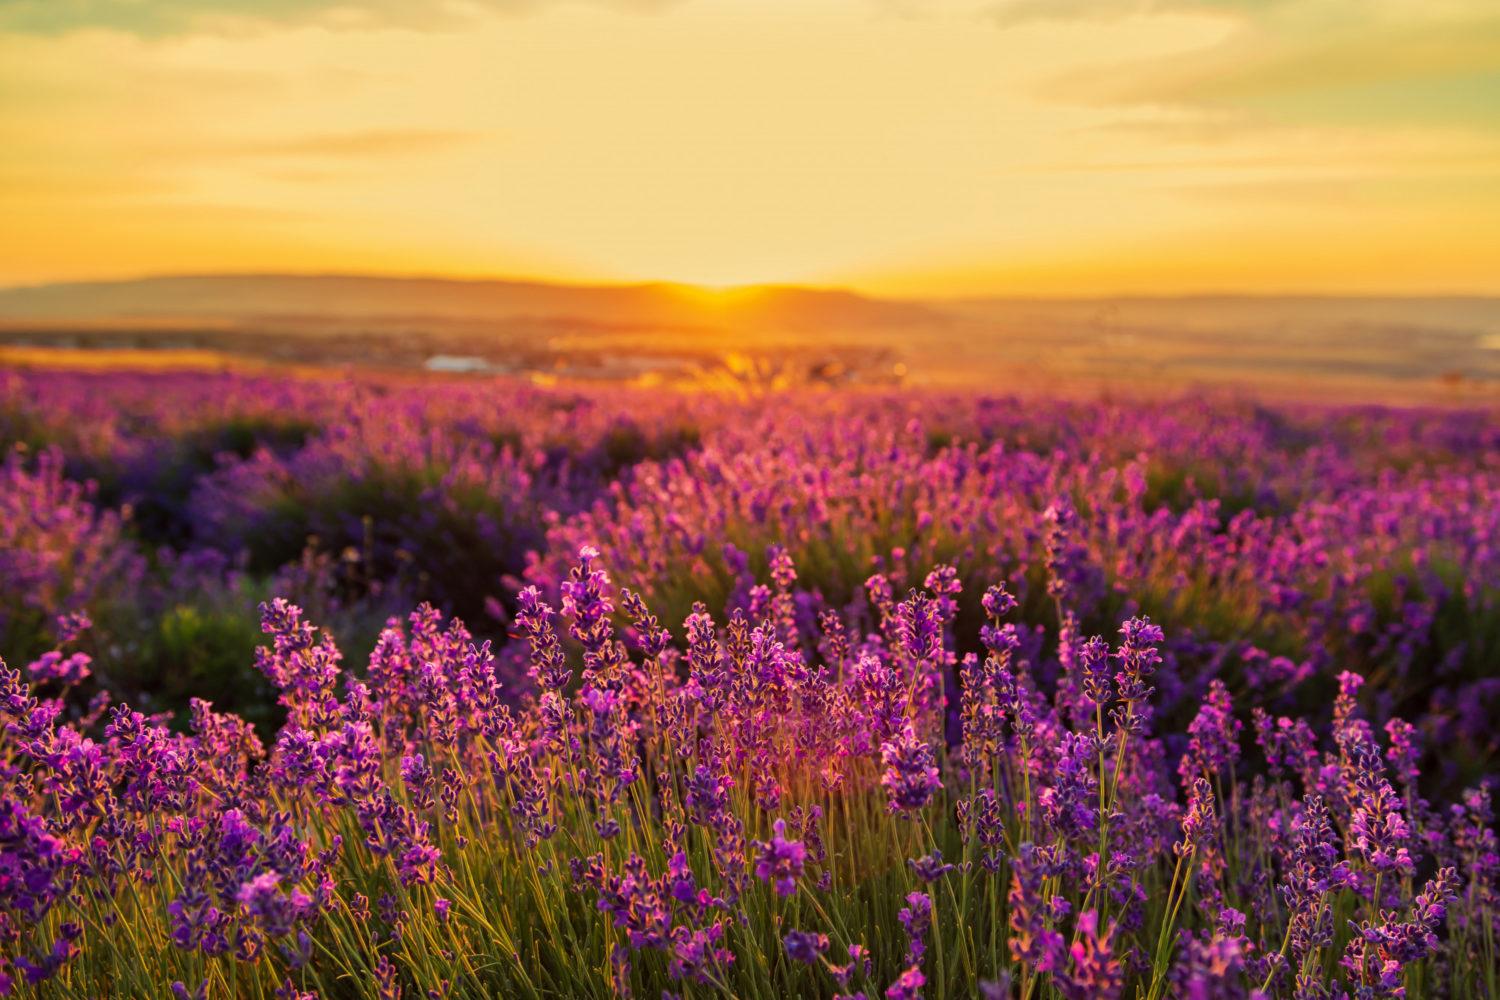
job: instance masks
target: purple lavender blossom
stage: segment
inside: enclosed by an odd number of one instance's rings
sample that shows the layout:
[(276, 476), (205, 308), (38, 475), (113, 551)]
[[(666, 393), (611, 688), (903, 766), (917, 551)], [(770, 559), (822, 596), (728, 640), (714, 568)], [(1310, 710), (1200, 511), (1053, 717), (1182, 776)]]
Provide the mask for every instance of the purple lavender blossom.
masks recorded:
[(1189, 741), (1187, 751), (1178, 770), (1185, 782), (1198, 775), (1214, 775), (1233, 768), (1240, 755), (1239, 738), (1243, 724), (1233, 716), (1233, 707), (1228, 690), (1222, 680), (1215, 678), (1210, 683), (1209, 691), (1199, 712), (1188, 727)]
[(927, 939), (932, 927), (933, 907), (931, 896), (924, 892), (911, 892), (906, 897), (907, 905), (898, 911), (897, 917), (906, 934), (907, 944), (904, 961), (914, 967), (921, 965), (927, 946)]
[(784, 942), (787, 953), (792, 960), (806, 964), (816, 964), (827, 950), (829, 945), (827, 935), (794, 930), (787, 933)]
[(886, 1000), (920, 1000), (922, 993), (922, 989), (926, 984), (926, 978), (918, 967), (912, 966), (903, 971), (887, 989), (885, 993)]
[(756, 864), (755, 873), (758, 878), (772, 884), (778, 895), (785, 897), (795, 892), (797, 879), (802, 875), (807, 853), (803, 843), (786, 839), (787, 826), (785, 820), (779, 819), (774, 822), (771, 840), (757, 845), (761, 855)]
[(889, 809), (892, 813), (921, 810), (942, 787), (930, 744), (917, 738), (913, 727), (908, 723), (899, 733), (881, 747), (881, 758), (886, 767), (881, 783), (887, 792)]

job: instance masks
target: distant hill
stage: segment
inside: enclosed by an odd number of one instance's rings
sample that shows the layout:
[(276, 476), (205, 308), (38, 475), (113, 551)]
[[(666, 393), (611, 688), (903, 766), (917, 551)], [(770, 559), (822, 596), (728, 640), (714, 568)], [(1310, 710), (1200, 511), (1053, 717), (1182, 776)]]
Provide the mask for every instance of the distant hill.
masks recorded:
[(267, 275), (162, 276), (111, 282), (67, 283), (0, 289), (0, 321), (14, 323), (79, 324), (164, 321), (243, 326), (326, 319), (390, 322), (445, 322), (570, 320), (591, 326), (776, 330), (798, 333), (839, 330), (928, 326), (944, 321), (941, 312), (928, 305), (880, 300), (841, 290), (770, 286), (711, 292), (689, 286), (661, 283), (626, 285), (571, 285), (521, 281), (353, 276)]

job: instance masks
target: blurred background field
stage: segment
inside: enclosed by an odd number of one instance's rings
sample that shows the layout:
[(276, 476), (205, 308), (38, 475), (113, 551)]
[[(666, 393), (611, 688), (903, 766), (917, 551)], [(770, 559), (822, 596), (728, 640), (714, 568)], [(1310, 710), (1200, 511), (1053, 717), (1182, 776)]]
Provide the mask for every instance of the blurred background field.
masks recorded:
[(885, 299), (843, 290), (778, 286), (714, 289), (670, 284), (590, 286), (530, 282), (266, 275), (182, 277), (0, 289), (0, 358), (9, 364), (260, 367), (268, 364), (373, 368), (389, 372), (509, 374), (530, 379), (764, 388), (803, 385), (914, 385), (1041, 394), (1161, 394), (1193, 389), (1248, 392), (1261, 398), (1464, 404), (1500, 399), (1500, 299), (1481, 297), (1226, 296), (950, 299)]

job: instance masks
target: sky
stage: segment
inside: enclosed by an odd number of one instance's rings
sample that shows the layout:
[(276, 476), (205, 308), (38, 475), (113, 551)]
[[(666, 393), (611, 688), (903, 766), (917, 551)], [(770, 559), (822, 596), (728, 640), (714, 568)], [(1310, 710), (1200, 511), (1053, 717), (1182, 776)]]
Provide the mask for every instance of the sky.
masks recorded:
[(0, 285), (172, 273), (265, 271), (518, 276), (579, 282), (665, 280), (716, 286), (771, 282), (841, 285), (892, 295), (1181, 293), (1185, 292), (1500, 293), (1500, 5), (1492, 0), (428, 0), (0, 0)]

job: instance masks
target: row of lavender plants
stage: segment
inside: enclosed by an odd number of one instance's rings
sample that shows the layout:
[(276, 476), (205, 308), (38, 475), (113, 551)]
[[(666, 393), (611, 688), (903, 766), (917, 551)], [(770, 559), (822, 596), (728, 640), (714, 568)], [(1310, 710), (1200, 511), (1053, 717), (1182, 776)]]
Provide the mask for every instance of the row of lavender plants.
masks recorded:
[(186, 712), (191, 695), (207, 696), (264, 724), (274, 717), (274, 694), (248, 666), (258, 637), (252, 609), (272, 594), (293, 597), (367, 651), (387, 617), (428, 598), (497, 636), (503, 634), (527, 555), (545, 542), (545, 515), (585, 504), (640, 460), (693, 447), (697, 426), (715, 413), (710, 401), (675, 400), (618, 392), (541, 392), (522, 385), (416, 383), (399, 379), (301, 379), (240, 376), (24, 372), (0, 381), (0, 503), (8, 503), (0, 533), (0, 648), (14, 657), (32, 658), (51, 646), (56, 615), (87, 609), (95, 623), (87, 640), (95, 671), (110, 688), (145, 707)]
[(356, 996), (1495, 996), (1496, 853), (1489, 801), (1500, 650), (1500, 506), (1494, 502), (1500, 438), (1492, 413), (1263, 408), (1233, 401), (1045, 402), (903, 394), (789, 394), (750, 399), (456, 382), (25, 373), (4, 387), (0, 550), (5, 789), (0, 826), (0, 984), (25, 995)]

